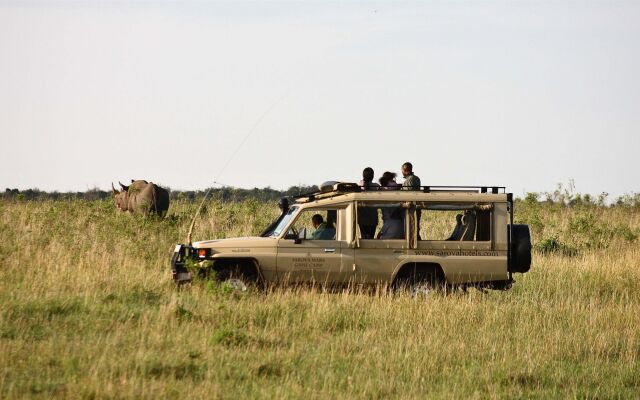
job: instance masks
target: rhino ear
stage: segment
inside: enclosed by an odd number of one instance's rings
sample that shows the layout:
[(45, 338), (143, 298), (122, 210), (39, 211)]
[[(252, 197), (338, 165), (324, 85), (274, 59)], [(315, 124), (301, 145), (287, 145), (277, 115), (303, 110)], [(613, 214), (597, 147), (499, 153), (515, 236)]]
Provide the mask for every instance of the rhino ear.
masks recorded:
[(131, 183), (134, 183), (135, 182), (134, 179), (131, 179)]

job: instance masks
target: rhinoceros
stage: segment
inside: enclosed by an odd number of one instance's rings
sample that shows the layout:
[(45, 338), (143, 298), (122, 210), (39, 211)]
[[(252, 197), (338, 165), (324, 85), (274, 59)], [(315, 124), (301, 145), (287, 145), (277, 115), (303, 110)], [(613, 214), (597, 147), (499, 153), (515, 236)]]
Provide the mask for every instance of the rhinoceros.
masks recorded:
[(161, 216), (165, 215), (169, 207), (169, 194), (167, 190), (158, 186), (152, 182), (148, 182), (145, 180), (132, 180), (130, 185), (124, 185), (119, 182), (121, 189), (116, 190), (112, 182), (112, 191), (116, 206), (120, 211), (140, 212), (146, 215), (151, 213), (155, 213)]

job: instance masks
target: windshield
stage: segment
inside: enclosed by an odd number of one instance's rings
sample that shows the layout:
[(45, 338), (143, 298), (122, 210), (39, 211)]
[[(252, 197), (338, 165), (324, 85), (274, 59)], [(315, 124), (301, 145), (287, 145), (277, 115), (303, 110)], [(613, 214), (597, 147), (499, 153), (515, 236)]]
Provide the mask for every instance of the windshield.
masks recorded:
[(296, 207), (292, 207), (273, 230), (269, 236), (271, 237), (275, 237), (279, 236), (284, 229), (289, 223), (298, 210), (298, 208)]

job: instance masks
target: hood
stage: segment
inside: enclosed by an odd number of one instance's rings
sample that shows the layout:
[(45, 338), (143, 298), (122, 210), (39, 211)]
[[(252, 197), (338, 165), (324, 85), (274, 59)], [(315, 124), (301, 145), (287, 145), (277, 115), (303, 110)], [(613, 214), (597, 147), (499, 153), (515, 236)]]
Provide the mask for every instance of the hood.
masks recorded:
[(192, 246), (195, 248), (212, 248), (216, 249), (225, 248), (250, 247), (269, 247), (273, 246), (278, 238), (270, 237), (240, 237), (238, 238), (231, 238), (193, 242)]

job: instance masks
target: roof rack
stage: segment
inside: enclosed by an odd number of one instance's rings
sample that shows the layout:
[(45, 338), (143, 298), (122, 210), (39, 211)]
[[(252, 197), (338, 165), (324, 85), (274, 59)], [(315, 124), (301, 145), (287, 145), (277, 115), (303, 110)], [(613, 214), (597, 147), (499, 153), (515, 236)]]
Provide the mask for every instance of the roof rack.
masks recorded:
[[(418, 188), (402, 188), (403, 191), (417, 191), (425, 193), (444, 192), (488, 193), (495, 194), (502, 193), (506, 193), (506, 186), (486, 186), (442, 185), (430, 185), (428, 186), (421, 186)], [(331, 185), (323, 185), (321, 190), (316, 191), (303, 194), (293, 197), (294, 200), (305, 198), (309, 201), (313, 201), (318, 197), (325, 198), (349, 193), (360, 192), (362, 191), (359, 185), (354, 183), (336, 182), (331, 182)]]
[(444, 186), (431, 185), (427, 186), (421, 186), (420, 189), (416, 188), (411, 190), (420, 190), (426, 193), (446, 191), (449, 192), (453, 191), (460, 192), (485, 193), (490, 193), (494, 194), (501, 193), (506, 193), (506, 187), (502, 186), (457, 186), (459, 185), (451, 186)]

